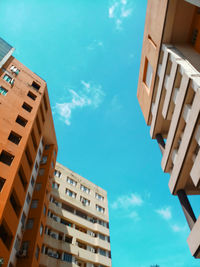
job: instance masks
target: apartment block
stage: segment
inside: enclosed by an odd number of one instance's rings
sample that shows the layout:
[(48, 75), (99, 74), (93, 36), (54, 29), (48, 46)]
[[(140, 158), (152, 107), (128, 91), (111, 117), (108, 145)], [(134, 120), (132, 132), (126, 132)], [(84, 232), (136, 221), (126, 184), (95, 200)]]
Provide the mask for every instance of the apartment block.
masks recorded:
[(109, 230), (109, 223), (108, 210), (107, 195), (106, 191), (84, 178), (67, 168), (58, 163), (56, 163), (54, 178), (52, 180), (52, 190), (50, 194), (50, 202), (48, 207), (46, 225), (44, 231), (44, 236), (40, 260), (40, 267), (49, 267), (53, 266), (66, 267), (74, 266), (87, 267), (111, 267), (111, 261), (110, 239)]
[(150, 127), (150, 137), (157, 140), (162, 153), (162, 159), (161, 164), (163, 171), (170, 174), (169, 185), (170, 192), (178, 198), (191, 231), (187, 240), (191, 253), (196, 258), (200, 258), (200, 219), (199, 214), (195, 214), (189, 201), (188, 195), (200, 195), (200, 78), (200, 1), (196, 0), (148, 0), (142, 52), (137, 95), (146, 122)]
[(53, 177), (57, 153), (57, 144), (48, 94), (46, 82), (16, 59), (12, 55), (14, 48), (0, 38), (0, 141), (0, 259), (4, 261), (3, 266), (38, 267), (43, 241), (43, 234), (46, 223), (48, 205), (51, 188), (50, 178)]

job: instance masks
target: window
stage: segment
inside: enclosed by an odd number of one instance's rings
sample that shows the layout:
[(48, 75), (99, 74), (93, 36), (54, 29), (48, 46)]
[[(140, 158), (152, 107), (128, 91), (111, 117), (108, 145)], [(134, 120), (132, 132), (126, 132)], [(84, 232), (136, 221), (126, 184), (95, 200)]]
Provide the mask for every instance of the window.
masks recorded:
[(192, 34), (192, 38), (191, 42), (194, 46), (195, 45), (198, 34), (198, 29), (194, 29)]
[(10, 197), (10, 201), (11, 205), (17, 216), (18, 217), (20, 213), (21, 209), (20, 203), (14, 190), (13, 191)]
[(54, 162), (52, 160), (51, 165), (53, 169), (54, 167)]
[(61, 176), (61, 172), (57, 170), (54, 171), (54, 176), (58, 177), (59, 179)]
[(72, 223), (69, 222), (64, 219), (61, 218), (60, 223), (61, 223), (67, 226), (72, 227)]
[(9, 140), (15, 144), (17, 144), (18, 145), (22, 137), (16, 133), (12, 131), (11, 131), (9, 136), (8, 139)]
[(36, 172), (38, 169), (38, 164), (36, 160), (35, 167)]
[(22, 117), (20, 116), (19, 115), (16, 119), (16, 122), (22, 126), (25, 127), (28, 121)]
[(45, 171), (45, 169), (44, 168), (40, 168), (39, 171), (39, 176), (40, 176), (44, 175)]
[(72, 179), (68, 177), (67, 178), (67, 182), (72, 185), (75, 186), (77, 185), (77, 182)]
[(24, 190), (26, 190), (27, 184), (26, 178), (24, 172), (23, 168), (22, 167), (21, 165), (18, 172), (18, 173), (20, 180), (24, 188)]
[(3, 77), (3, 81), (4, 80), (9, 83), (12, 84), (14, 83), (14, 79), (12, 79), (9, 75), (5, 74)]
[(37, 208), (38, 204), (38, 200), (32, 200), (31, 207), (33, 209)]
[(42, 223), (41, 222), (40, 229), (40, 233), (41, 237), (43, 233), (43, 228), (44, 228)]
[(26, 157), (30, 168), (32, 168), (33, 162), (31, 156), (30, 151), (27, 145), (25, 152)]
[(4, 178), (0, 177), (0, 192), (1, 192), (3, 187), (6, 180)]
[(46, 217), (46, 205), (44, 205), (43, 209), (43, 213)]
[(36, 118), (36, 123), (39, 135), (41, 134), (41, 128), (38, 116)]
[(86, 187), (83, 185), (81, 185), (80, 189), (84, 192), (88, 194), (90, 193), (90, 189)]
[(38, 261), (40, 250), (39, 246), (37, 245), (35, 253), (36, 260), (37, 259)]
[(26, 219), (26, 216), (24, 212), (23, 211), (21, 218), (22, 227), (24, 228)]
[(30, 91), (29, 91), (27, 95), (28, 97), (35, 101), (37, 97), (37, 96)]
[(37, 143), (35, 135), (34, 130), (32, 130), (31, 135), (32, 140), (33, 144), (35, 150), (37, 150)]
[(20, 247), (20, 243), (21, 241), (18, 235), (17, 235), (14, 247), (15, 247), (16, 251), (18, 251)]
[(51, 145), (45, 145), (45, 150), (49, 150), (50, 146)]
[(98, 200), (103, 201), (104, 199), (105, 198), (101, 195), (97, 193), (96, 192), (95, 196)]
[(99, 237), (101, 240), (105, 240), (106, 239), (105, 235), (99, 233)]
[(64, 251), (63, 257), (63, 261), (70, 262), (71, 264), (72, 260), (72, 255), (65, 252)]
[(59, 188), (59, 184), (54, 182), (52, 184), (52, 188), (57, 189)]
[(44, 104), (46, 112), (48, 109), (46, 98), (45, 94), (43, 98), (44, 100)]
[(33, 176), (32, 175), (31, 182), (32, 187), (34, 187), (35, 180)]
[(98, 205), (96, 205), (96, 210), (102, 213), (106, 212), (105, 211), (105, 208), (102, 207)]
[(66, 194), (71, 197), (74, 198), (76, 198), (76, 193), (68, 189), (66, 189)]
[(10, 166), (14, 158), (14, 156), (7, 152), (3, 150), (0, 155), (0, 162), (1, 162), (9, 166)]
[(153, 73), (153, 69), (151, 65), (147, 59), (146, 57), (145, 61), (144, 72), (143, 80), (147, 87), (150, 89), (152, 80)]
[(16, 68), (13, 64), (10, 68), (11, 71), (17, 75), (18, 75), (20, 71), (21, 70), (17, 69), (17, 66)]
[(35, 187), (35, 191), (40, 191), (40, 190), (42, 186), (42, 184), (40, 183), (36, 183)]
[(22, 106), (22, 108), (26, 110), (27, 112), (31, 112), (32, 111), (32, 107), (25, 102), (24, 102)]
[(62, 203), (62, 209), (63, 209), (72, 213), (74, 213), (74, 208), (71, 208), (73, 207), (66, 205), (68, 204)]
[(47, 156), (43, 156), (41, 162), (39, 163), (44, 164), (46, 164), (48, 156), (47, 158)]
[(38, 91), (40, 89), (40, 85), (33, 81), (32, 83), (32, 87), (36, 90)]
[(8, 90), (7, 90), (1, 86), (0, 87), (0, 94), (1, 94), (5, 96), (7, 94)]
[(32, 229), (34, 224), (34, 219), (29, 219), (27, 220), (26, 229)]
[(87, 199), (81, 196), (80, 195), (80, 200), (83, 205), (86, 206), (90, 206), (90, 201)]
[(26, 201), (29, 206), (30, 202), (31, 198), (29, 192), (27, 195)]
[(10, 249), (10, 248), (12, 241), (13, 237), (11, 232), (8, 227), (5, 221), (3, 220), (1, 225), (0, 226), (0, 238), (7, 248)]
[(99, 254), (105, 256), (106, 256), (106, 251), (100, 248), (99, 250)]
[(23, 250), (28, 251), (29, 243), (29, 241), (25, 241), (22, 243), (21, 250)]

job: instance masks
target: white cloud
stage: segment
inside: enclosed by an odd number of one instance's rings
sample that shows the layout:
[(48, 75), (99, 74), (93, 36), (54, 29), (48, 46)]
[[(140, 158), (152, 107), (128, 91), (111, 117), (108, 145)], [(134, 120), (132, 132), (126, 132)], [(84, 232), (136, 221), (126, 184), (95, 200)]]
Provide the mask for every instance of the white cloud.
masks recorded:
[(132, 211), (128, 216), (128, 218), (130, 218), (134, 220), (135, 221), (136, 221), (140, 220), (140, 216), (139, 215), (136, 211)]
[(89, 82), (81, 81), (82, 89), (77, 91), (77, 92), (71, 89), (68, 89), (69, 94), (71, 99), (71, 101), (62, 103), (56, 103), (56, 105), (54, 108), (56, 112), (60, 115), (67, 125), (71, 125), (71, 120), (72, 110), (73, 110), (77, 108), (82, 108), (88, 106), (92, 106), (90, 107), (97, 108), (101, 103), (105, 95), (103, 91), (102, 90), (101, 85), (97, 85), (92, 82)]
[(103, 42), (102, 41), (94, 40), (87, 46), (88, 51), (89, 50), (94, 50), (94, 49), (99, 47), (103, 47)]
[(169, 207), (165, 207), (167, 208), (163, 208), (156, 210), (156, 214), (157, 212), (162, 218), (166, 220), (170, 220), (172, 217), (171, 208)]
[(122, 30), (122, 28), (123, 20), (127, 18), (131, 15), (132, 11), (132, 7), (131, 9), (130, 6), (128, 2), (128, 0), (113, 0), (111, 5), (108, 10), (108, 16), (109, 18), (114, 20), (115, 24), (117, 30)]
[(182, 232), (186, 231), (187, 228), (185, 224), (185, 226), (179, 226), (178, 224), (174, 224), (170, 226), (172, 227), (171, 228), (173, 232)]
[(128, 195), (124, 195), (117, 198), (117, 200), (112, 203), (111, 206), (114, 209), (123, 208), (125, 209), (130, 207), (141, 206), (143, 203), (143, 201), (140, 195), (132, 193), (133, 194)]

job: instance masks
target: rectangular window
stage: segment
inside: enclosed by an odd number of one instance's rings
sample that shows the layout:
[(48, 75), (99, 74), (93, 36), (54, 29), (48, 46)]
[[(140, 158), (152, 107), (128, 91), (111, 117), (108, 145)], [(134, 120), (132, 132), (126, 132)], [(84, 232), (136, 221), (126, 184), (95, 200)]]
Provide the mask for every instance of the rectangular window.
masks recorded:
[(43, 209), (43, 213), (46, 217), (46, 212), (47, 208), (46, 210), (46, 205), (44, 205)]
[(26, 229), (32, 229), (34, 224), (34, 219), (29, 219), (27, 220)]
[(41, 134), (41, 128), (38, 116), (36, 118), (36, 123), (39, 135)]
[(31, 112), (32, 111), (32, 107), (28, 104), (25, 102), (24, 102), (22, 106), (22, 108), (26, 110), (27, 112)]
[(21, 165), (18, 172), (18, 173), (20, 180), (24, 188), (24, 190), (26, 190), (27, 184), (27, 182), (24, 171)]
[(12, 241), (13, 237), (11, 232), (8, 227), (5, 221), (3, 220), (1, 225), (0, 226), (0, 238), (4, 244), (7, 248), (7, 249), (11, 249), (10, 248)]
[(76, 193), (68, 189), (66, 189), (66, 194), (71, 197), (74, 198), (76, 198)]
[(18, 235), (17, 235), (14, 247), (15, 247), (16, 251), (18, 251), (20, 247), (20, 243), (21, 241)]
[(1, 86), (0, 87), (0, 94), (5, 96), (7, 94), (8, 90), (7, 90)]
[(59, 179), (61, 176), (61, 172), (57, 170), (54, 171), (54, 176), (58, 177)]
[(57, 189), (59, 188), (59, 184), (54, 182), (52, 184), (52, 188)]
[(64, 203), (62, 203), (62, 209), (63, 209), (72, 213), (74, 213), (74, 208), (72, 208), (72, 207), (67, 205)]
[(18, 134), (12, 131), (11, 131), (9, 136), (8, 139), (9, 140), (15, 144), (17, 144), (18, 145), (22, 137), (23, 136), (21, 136)]
[(21, 209), (20, 203), (14, 190), (13, 191), (10, 197), (10, 201), (11, 205), (17, 216), (18, 217), (20, 213)]
[(35, 150), (37, 150), (37, 143), (34, 131), (34, 129), (32, 129), (31, 136), (33, 144)]
[(28, 205), (29, 205), (31, 198), (29, 192), (27, 195), (26, 201)]
[(32, 200), (31, 207), (33, 209), (37, 208), (38, 206), (38, 200)]
[(81, 196), (80, 195), (80, 200), (83, 205), (86, 206), (90, 206), (90, 200), (87, 199)]
[(43, 176), (45, 172), (45, 169), (44, 168), (40, 168), (39, 171), (39, 176)]
[(6, 73), (3, 77), (3, 81), (4, 80), (12, 85), (14, 83), (14, 79), (8, 75)]
[(46, 98), (45, 94), (43, 98), (44, 100), (44, 104), (46, 112), (48, 109)]
[(33, 161), (31, 157), (30, 151), (27, 145), (25, 152), (26, 157), (29, 165), (30, 167), (31, 169), (33, 165)]
[(106, 256), (106, 251), (100, 248), (99, 250), (99, 254), (105, 256)]
[(40, 183), (36, 183), (35, 187), (35, 191), (40, 191), (42, 187), (42, 184)]
[(32, 175), (31, 182), (32, 187), (34, 187), (35, 181), (34, 177)]
[(64, 251), (63, 257), (63, 261), (72, 263), (72, 255), (65, 252)]
[(26, 220), (26, 216), (24, 212), (23, 211), (21, 218), (22, 227), (24, 228)]
[(25, 127), (28, 121), (22, 117), (20, 116), (19, 115), (16, 119), (16, 122), (22, 126)]
[(6, 180), (4, 178), (0, 177), (0, 193), (2, 191), (4, 184)]
[(37, 96), (30, 91), (29, 91), (27, 95), (28, 97), (35, 101), (37, 97)]
[(90, 189), (83, 185), (81, 185), (80, 189), (84, 192), (88, 194), (90, 194)]
[(106, 212), (105, 211), (105, 208), (102, 207), (98, 205), (96, 205), (96, 210), (102, 213)]
[(104, 199), (105, 198), (101, 195), (97, 193), (96, 192), (95, 196), (98, 200), (103, 201)]
[(11, 71), (17, 75), (18, 75), (20, 71), (21, 70), (17, 69), (17, 66), (16, 68), (13, 64), (10, 68)]
[(37, 91), (40, 89), (40, 85), (33, 81), (32, 83), (32, 87)]
[(14, 156), (7, 152), (3, 150), (2, 151), (0, 155), (0, 162), (1, 162), (9, 166), (10, 166), (14, 158)]
[(36, 161), (35, 165), (35, 169), (37, 172), (38, 168), (38, 163)]
[(150, 89), (152, 81), (153, 71), (153, 69), (147, 58), (145, 60), (144, 73), (143, 80), (147, 87)]
[(48, 156), (47, 158), (47, 156), (43, 156), (41, 162), (39, 163), (44, 164), (46, 164)]
[(77, 182), (74, 180), (68, 177), (67, 178), (67, 182), (72, 185), (75, 186), (77, 185)]
[(105, 235), (99, 233), (99, 237), (101, 240), (105, 240), (106, 239)]

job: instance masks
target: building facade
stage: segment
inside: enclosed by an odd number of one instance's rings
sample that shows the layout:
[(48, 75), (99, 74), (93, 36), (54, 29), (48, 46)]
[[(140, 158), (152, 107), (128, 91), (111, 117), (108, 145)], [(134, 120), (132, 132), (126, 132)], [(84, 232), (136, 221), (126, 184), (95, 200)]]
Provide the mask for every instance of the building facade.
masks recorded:
[(31, 266), (35, 267), (39, 266), (39, 262), (43, 239), (43, 229), (46, 223), (47, 210), (51, 188), (50, 178), (53, 177), (57, 153), (57, 143), (47, 89), (46, 82), (37, 75), (31, 71), (20, 62), (12, 56), (14, 49), (2, 39), (0, 39), (0, 147), (0, 259), (4, 262), (3, 266), (27, 266)]
[(161, 164), (163, 171), (170, 174), (169, 184), (169, 188), (172, 194), (177, 196), (180, 201), (185, 216), (191, 231), (187, 240), (191, 253), (196, 258), (200, 258), (200, 217), (196, 218), (187, 195), (200, 195), (200, 133), (200, 1), (196, 0), (148, 0), (142, 52), (137, 95), (146, 122), (150, 127), (150, 132), (151, 138), (156, 139), (160, 147), (162, 154), (162, 159)]
[(109, 232), (109, 225), (108, 210), (107, 195), (106, 191), (84, 178), (58, 163), (56, 163), (55, 174), (52, 183), (52, 190), (50, 196), (50, 203), (48, 208), (46, 225), (44, 233), (44, 237), (42, 249), (42, 254), (40, 258), (40, 267), (46, 267), (57, 266), (62, 267), (66, 266), (95, 267), (111, 267), (110, 237)]

